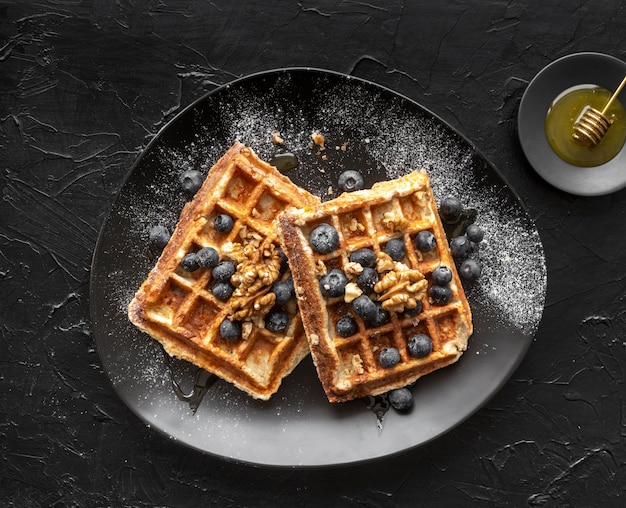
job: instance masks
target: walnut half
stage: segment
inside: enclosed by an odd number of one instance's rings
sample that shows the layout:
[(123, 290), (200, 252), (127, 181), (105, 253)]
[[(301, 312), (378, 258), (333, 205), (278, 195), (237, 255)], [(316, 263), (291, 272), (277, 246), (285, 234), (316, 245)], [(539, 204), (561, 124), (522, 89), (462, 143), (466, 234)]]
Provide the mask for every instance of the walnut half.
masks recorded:
[(230, 258), (237, 262), (235, 274), (231, 278), (231, 282), (236, 288), (230, 301), (233, 319), (241, 321), (248, 320), (263, 316), (269, 312), (275, 302), (275, 294), (270, 292), (271, 285), (279, 278), (281, 261), (279, 252), (271, 244), (257, 247), (250, 244), (243, 246), (236, 243), (229, 246), (225, 251)]
[(374, 290), (378, 295), (378, 300), (382, 302), (382, 306), (385, 310), (397, 312), (402, 312), (407, 308), (411, 309), (416, 307), (418, 302), (422, 300), (426, 294), (428, 283), (423, 274), (418, 269), (411, 269), (400, 263), (395, 263), (395, 270), (391, 270), (384, 274), (380, 281), (374, 286)]

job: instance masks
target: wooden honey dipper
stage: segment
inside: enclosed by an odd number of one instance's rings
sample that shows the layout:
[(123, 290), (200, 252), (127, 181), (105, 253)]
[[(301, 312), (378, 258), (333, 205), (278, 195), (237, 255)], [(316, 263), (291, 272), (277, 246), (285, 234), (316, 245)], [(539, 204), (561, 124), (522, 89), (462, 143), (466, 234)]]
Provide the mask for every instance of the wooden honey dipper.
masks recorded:
[(601, 112), (589, 105), (588, 105), (574, 125), (574, 131), (571, 135), (575, 140), (584, 145), (589, 147), (593, 147), (603, 139), (612, 123), (606, 115), (606, 113), (614, 101), (618, 96), (626, 84), (626, 75), (621, 83), (605, 105)]

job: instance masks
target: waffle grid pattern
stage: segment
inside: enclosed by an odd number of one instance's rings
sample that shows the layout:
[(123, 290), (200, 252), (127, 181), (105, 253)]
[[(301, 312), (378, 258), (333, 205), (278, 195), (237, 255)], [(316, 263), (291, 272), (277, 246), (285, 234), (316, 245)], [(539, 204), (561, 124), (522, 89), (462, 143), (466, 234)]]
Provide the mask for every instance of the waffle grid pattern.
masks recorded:
[[(202, 268), (192, 272), (185, 272), (180, 266), (181, 259), (189, 252), (196, 252), (204, 247), (214, 247), (220, 254), (220, 260), (230, 258), (222, 255), (225, 244), (240, 243), (246, 238), (265, 247), (279, 247), (274, 218), (291, 204), (302, 205), (312, 199), (268, 165), (258, 160), (250, 149), (240, 146), (233, 149), (213, 168), (194, 200), (183, 212), (178, 226), (157, 264), (129, 307), (130, 320), (163, 344), (168, 353), (187, 360), (226, 379), (255, 397), (266, 399), (279, 388), (280, 382), (308, 352), (307, 346), (295, 300), (284, 306), (290, 317), (290, 324), (285, 332), (275, 333), (254, 324), (245, 339), (229, 341), (222, 338), (219, 331), (220, 323), (232, 313), (229, 301), (223, 302), (211, 293), (212, 277), (211, 270)], [(234, 218), (234, 228), (228, 233), (220, 233), (213, 228), (213, 218), (224, 212)]]
[[(297, 219), (302, 237), (307, 244), (312, 229), (323, 223), (331, 224), (339, 233), (339, 248), (328, 254), (313, 254), (315, 265), (322, 261), (327, 269), (337, 268), (345, 271), (351, 253), (362, 247), (370, 248), (376, 253), (383, 251), (386, 243), (393, 238), (401, 238), (406, 248), (406, 255), (403, 263), (422, 272), (431, 285), (430, 275), (438, 265), (447, 265), (453, 272), (453, 281), (449, 284), (454, 295), (448, 305), (431, 304), (427, 297), (422, 300), (422, 311), (416, 316), (391, 312), (388, 324), (376, 327), (369, 326), (353, 312), (343, 298), (327, 298), (320, 296), (328, 314), (328, 349), (335, 358), (332, 378), (319, 373), (330, 399), (340, 400), (385, 392), (400, 379), (414, 380), (424, 374), (453, 362), (460, 354), (458, 348), (452, 343), (456, 341), (459, 322), (468, 319), (469, 311), (460, 281), (450, 254), (444, 230), (434, 207), (434, 199), (429, 189), (420, 188), (406, 194), (361, 191), (358, 199), (341, 198), (321, 204), (314, 213)], [(426, 333), (433, 340), (433, 352), (425, 358), (415, 358), (408, 354), (407, 339), (416, 333)], [(345, 338), (334, 333), (337, 320), (348, 313), (357, 321), (358, 329), (357, 334)], [(384, 368), (379, 364), (378, 353), (385, 347), (396, 347), (401, 355), (401, 362), (392, 368)], [(415, 236), (422, 230), (432, 231), (437, 240), (436, 248), (429, 252), (420, 252), (415, 245)], [(401, 231), (394, 231), (384, 224), (384, 217), (396, 216), (404, 225)], [(304, 323), (308, 333), (324, 337), (324, 330), (313, 330)], [(316, 356), (316, 348), (312, 347), (314, 360)], [(317, 278), (308, 282), (318, 284)]]

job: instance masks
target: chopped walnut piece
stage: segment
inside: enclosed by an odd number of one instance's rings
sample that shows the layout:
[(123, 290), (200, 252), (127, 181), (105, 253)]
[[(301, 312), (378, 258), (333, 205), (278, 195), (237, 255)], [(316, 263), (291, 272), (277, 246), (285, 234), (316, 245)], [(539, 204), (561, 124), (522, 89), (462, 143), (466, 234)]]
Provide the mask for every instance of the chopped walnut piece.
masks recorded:
[(380, 281), (375, 284), (374, 289), (377, 293), (381, 293), (396, 285), (399, 281), (397, 275), (395, 271), (387, 271)]
[(355, 282), (350, 282), (346, 284), (344, 296), (344, 300), (346, 303), (350, 303), (361, 295), (363, 292), (358, 286)]
[(263, 316), (268, 313), (274, 305), (275, 301), (275, 294), (270, 292), (268, 287), (265, 290), (252, 294), (231, 299), (232, 314), (230, 318), (239, 321), (250, 321), (259, 316)]
[(242, 324), (242, 339), (245, 340), (249, 338), (251, 334), (253, 329), (253, 325), (252, 322), (247, 321)]
[(237, 253), (241, 246), (239, 243), (227, 242), (222, 245), (222, 255), (228, 258), (232, 259), (237, 260), (238, 253)]
[(384, 227), (393, 231), (401, 231), (406, 229), (409, 225), (408, 220), (402, 217), (395, 212), (389, 212), (383, 213), (382, 223)]
[(324, 136), (320, 132), (316, 131), (311, 134), (311, 138), (315, 144), (319, 146), (323, 151), (324, 148), (325, 139)]
[(362, 232), (365, 230), (365, 226), (359, 222), (358, 221), (355, 217), (352, 217), (348, 226), (349, 231), (353, 232), (360, 231), (358, 232)]
[(363, 272), (363, 267), (360, 263), (354, 262), (347, 262), (344, 268), (344, 272), (349, 276), (357, 276)]
[(254, 299), (254, 302), (252, 306), (255, 311), (264, 314), (268, 312), (272, 308), (275, 303), (276, 297), (275, 293), (269, 292), (264, 295), (258, 297)]
[(276, 295), (267, 288), (268, 292), (255, 295), (247, 298), (243, 297), (237, 299), (232, 302), (233, 313), (232, 315), (233, 319), (240, 321), (249, 321), (256, 317), (261, 317), (266, 315), (271, 310), (275, 303)]
[(383, 252), (380, 252), (377, 254), (376, 269), (381, 274), (389, 271), (395, 269), (395, 264), (392, 258), (387, 254)]
[(404, 312), (405, 308), (411, 309), (416, 307), (417, 301), (413, 298), (407, 294), (398, 294), (393, 296), (382, 303), (382, 306), (385, 310), (399, 313)]
[[(238, 235), (242, 243), (242, 247), (251, 244), (254, 248), (258, 248), (261, 244), (263, 242), (264, 238), (260, 233), (254, 230), (248, 228), (247, 226), (243, 225), (239, 231)], [(255, 210), (253, 210), (251, 215), (255, 215)], [(238, 245), (234, 243), (232, 248), (236, 249), (235, 245)], [(257, 216), (259, 213), (257, 210), (256, 212)]]
[(319, 259), (316, 262), (316, 275), (318, 276), (322, 276), (327, 274), (327, 268), (323, 260)]
[(285, 143), (284, 142), (284, 140), (278, 130), (276, 130), (272, 132), (272, 142), (276, 145)]

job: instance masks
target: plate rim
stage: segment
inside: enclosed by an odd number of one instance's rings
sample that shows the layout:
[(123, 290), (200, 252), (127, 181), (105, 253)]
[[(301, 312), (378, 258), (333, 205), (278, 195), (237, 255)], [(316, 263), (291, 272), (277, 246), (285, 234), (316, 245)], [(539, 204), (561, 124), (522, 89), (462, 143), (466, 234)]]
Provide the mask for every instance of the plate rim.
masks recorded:
[(547, 293), (548, 276), (546, 267), (543, 305), (536, 325), (530, 333), (524, 333), (526, 339), (520, 353), (511, 366), (509, 371), (485, 399), (457, 422), (433, 435), (428, 439), (399, 450), (371, 457), (321, 464), (286, 464), (264, 463), (233, 456), (224, 455), (176, 438), (163, 429), (149, 421), (127, 401), (125, 396), (116, 386), (101, 357), (95, 332), (96, 324), (99, 320), (94, 304), (96, 291), (95, 284), (96, 275), (94, 270), (108, 224), (124, 189), (132, 175), (143, 160), (168, 129), (190, 111), (195, 109), (211, 97), (248, 81), (295, 72), (308, 72), (320, 75), (332, 75), (339, 79), (360, 83), (408, 102), (437, 121), (466, 144), (473, 156), (479, 157), (500, 180), (506, 187), (536, 233), (539, 246), (545, 263), (545, 251), (540, 232), (524, 201), (506, 177), (490, 159), (465, 135), (447, 121), (417, 101), (384, 85), (362, 78), (336, 71), (315, 67), (294, 66), (260, 71), (245, 75), (223, 84), (197, 98), (178, 112), (160, 128), (142, 148), (121, 181), (109, 208), (104, 213), (104, 217), (93, 252), (90, 268), (89, 289), (91, 327), (102, 367), (114, 392), (131, 412), (145, 425), (172, 441), (178, 442), (187, 447), (223, 460), (240, 464), (273, 468), (305, 469), (310, 468), (319, 469), (363, 464), (390, 458), (416, 450), (442, 437), (466, 421), (487, 404), (509, 381), (525, 357), (533, 341), (545, 313), (545, 297)]

